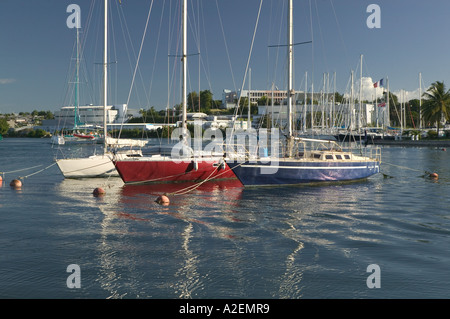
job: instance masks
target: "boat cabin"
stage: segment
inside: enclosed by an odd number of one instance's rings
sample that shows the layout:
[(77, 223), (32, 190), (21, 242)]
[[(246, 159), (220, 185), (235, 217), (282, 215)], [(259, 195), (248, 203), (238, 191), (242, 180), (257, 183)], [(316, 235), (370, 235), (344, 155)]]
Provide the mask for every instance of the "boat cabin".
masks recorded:
[(307, 151), (305, 152), (299, 152), (296, 156), (300, 159), (313, 159), (325, 161), (347, 161), (352, 160), (352, 155), (350, 152), (334, 151)]

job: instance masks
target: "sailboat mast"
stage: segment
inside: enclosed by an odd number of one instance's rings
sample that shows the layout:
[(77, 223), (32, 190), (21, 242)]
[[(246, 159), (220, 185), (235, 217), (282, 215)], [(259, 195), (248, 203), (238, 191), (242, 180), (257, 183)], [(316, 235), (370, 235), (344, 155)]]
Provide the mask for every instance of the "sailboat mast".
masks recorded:
[(308, 74), (306, 70), (305, 75), (305, 85), (304, 100), (304, 104), (303, 121), (303, 133), (306, 133), (306, 122), (307, 104), (307, 88)]
[(290, 140), (293, 136), (292, 121), (292, 102), (294, 90), (293, 89), (293, 81), (292, 77), (293, 67), (293, 0), (289, 0), (288, 17), (288, 88), (287, 97), (288, 119), (287, 117), (288, 123), (288, 136)]
[(385, 123), (386, 129), (389, 125), (390, 127), (390, 96), (389, 81), (388, 77), (386, 77), (387, 87), (386, 108), (386, 112), (385, 117), (386, 121)]
[(75, 105), (74, 128), (77, 128), (78, 124), (78, 118), (79, 98), (79, 66), (80, 62), (79, 51), (79, 28), (77, 25), (76, 30), (76, 70), (75, 91)]
[(183, 49), (182, 56), (183, 73), (182, 77), (183, 79), (182, 96), (182, 127), (187, 133), (187, 75), (187, 0), (183, 0), (182, 16), (183, 26), (183, 30), (182, 51)]
[(271, 99), (271, 128), (275, 127), (274, 126), (274, 82), (272, 82), (272, 86)]
[(108, 0), (104, 0), (104, 43), (103, 66), (103, 101), (104, 105), (103, 110), (103, 116), (104, 138), (104, 151), (107, 152), (107, 145), (106, 141), (107, 135), (107, 71), (108, 55), (107, 57), (108, 39)]
[(419, 73), (419, 129), (422, 129), (422, 97), (421, 99), (422, 94), (421, 81), (422, 83), (421, 77), (421, 73)]
[(335, 124), (336, 126), (335, 119), (336, 101), (336, 72), (334, 72), (333, 83), (333, 102), (331, 116), (332, 122), (331, 127), (334, 128)]
[(354, 98), (353, 91), (354, 80), (353, 75), (353, 69), (351, 72), (351, 89), (350, 106), (350, 130), (353, 130), (354, 128), (354, 120), (353, 122), (354, 117), (354, 113), (353, 96)]
[(360, 78), (359, 97), (359, 108), (358, 125), (358, 129), (361, 130), (362, 126), (362, 84), (363, 86), (362, 77), (362, 72), (363, 60), (363, 56), (361, 53), (360, 58)]
[(247, 123), (247, 129), (251, 129), (251, 67), (249, 70), (249, 78), (248, 101), (248, 106)]

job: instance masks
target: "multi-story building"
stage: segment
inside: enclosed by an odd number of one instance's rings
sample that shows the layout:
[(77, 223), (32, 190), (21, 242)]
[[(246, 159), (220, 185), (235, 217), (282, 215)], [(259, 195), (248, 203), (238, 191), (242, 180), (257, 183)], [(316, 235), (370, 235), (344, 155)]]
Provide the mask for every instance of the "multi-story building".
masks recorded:
[[(103, 106), (86, 105), (88, 106), (81, 106), (77, 107), (73, 106), (68, 106), (62, 107), (59, 111), (55, 111), (55, 120), (62, 126), (67, 128), (75, 126), (75, 116), (77, 117), (76, 122), (79, 125), (83, 124), (87, 125), (96, 126), (103, 126), (104, 118), (103, 120), (104, 113)], [(117, 122), (122, 121), (122, 119), (126, 120), (125, 115), (126, 117), (127, 109), (126, 105), (118, 105), (120, 106), (113, 105), (115, 106), (108, 106), (106, 112), (106, 121), (108, 124)]]
[[(287, 98), (287, 94), (286, 90), (242, 90), (238, 90), (238, 92), (224, 89), (222, 95), (222, 108), (233, 108), (237, 106), (237, 101), (240, 95), (243, 98), (248, 98), (250, 93), (250, 101), (252, 105), (258, 105), (258, 101), (262, 98), (265, 97), (269, 100), (273, 99), (274, 104), (278, 105), (283, 103), (283, 101)], [(303, 93), (296, 90), (296, 94)]]

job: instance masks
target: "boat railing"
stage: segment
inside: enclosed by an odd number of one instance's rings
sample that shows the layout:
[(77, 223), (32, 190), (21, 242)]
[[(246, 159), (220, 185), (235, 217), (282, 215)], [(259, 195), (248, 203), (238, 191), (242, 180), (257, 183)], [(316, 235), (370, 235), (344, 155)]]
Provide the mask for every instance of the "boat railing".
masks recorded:
[(379, 146), (375, 146), (370, 148), (371, 152), (371, 158), (373, 158), (380, 163), (381, 163), (381, 148)]
[(243, 161), (250, 160), (254, 160), (258, 158), (277, 157), (277, 159), (282, 152), (280, 145), (283, 145), (278, 142), (274, 142), (268, 145), (265, 143), (261, 144), (257, 143), (228, 143), (224, 144), (225, 153), (226, 157), (232, 160)]
[(253, 144), (251, 143), (228, 143), (223, 145), (225, 152), (225, 157), (234, 161), (251, 161), (256, 160), (259, 158), (280, 158), (317, 159), (324, 152), (336, 154), (349, 153), (362, 156), (381, 163), (381, 148), (377, 146), (366, 147), (361, 149), (344, 149), (337, 143), (333, 141), (315, 140), (310, 140), (302, 139), (297, 141), (293, 151), (289, 152), (285, 141), (280, 141), (272, 143)]
[[(381, 148), (378, 146), (375, 146), (371, 147), (365, 147), (359, 150), (360, 155), (364, 157), (369, 158), (378, 162), (381, 163)], [(354, 152), (357, 150), (355, 149), (352, 151)]]
[(230, 159), (232, 160), (239, 161), (244, 161), (250, 158), (251, 157), (255, 157), (256, 153), (255, 147), (253, 147), (243, 144), (227, 143), (222, 145), (225, 151), (225, 156)]

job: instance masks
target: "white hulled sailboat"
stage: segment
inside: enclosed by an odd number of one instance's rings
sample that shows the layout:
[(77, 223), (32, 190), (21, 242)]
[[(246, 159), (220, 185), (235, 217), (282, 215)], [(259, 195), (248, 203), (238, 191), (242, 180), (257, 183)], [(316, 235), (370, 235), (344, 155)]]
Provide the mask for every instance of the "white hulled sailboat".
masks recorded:
[[(113, 157), (118, 157), (131, 155), (133, 156), (140, 155), (140, 151), (135, 151), (116, 152), (113, 154), (108, 148), (110, 145), (123, 146), (124, 141), (109, 138), (107, 134), (107, 81), (108, 53), (107, 51), (108, 43), (108, 0), (104, 0), (104, 41), (103, 64), (103, 136), (107, 138), (103, 138), (103, 153), (84, 158), (79, 158), (59, 159), (55, 161), (65, 178), (82, 178), (119, 176), (119, 175), (112, 161)], [(142, 146), (147, 142), (144, 141), (135, 141)]]

